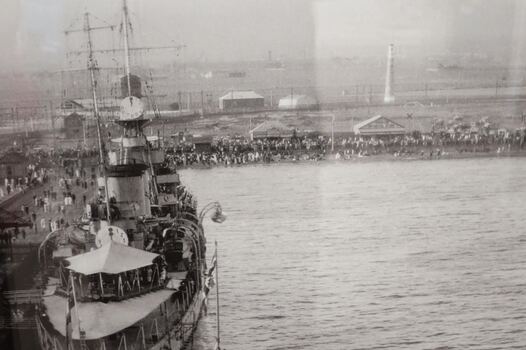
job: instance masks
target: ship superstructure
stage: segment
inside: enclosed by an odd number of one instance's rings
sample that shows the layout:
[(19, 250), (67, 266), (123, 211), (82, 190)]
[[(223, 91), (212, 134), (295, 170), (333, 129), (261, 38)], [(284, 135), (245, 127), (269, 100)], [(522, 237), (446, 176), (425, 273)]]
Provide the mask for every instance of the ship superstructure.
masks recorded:
[[(198, 215), (196, 201), (181, 183), (178, 174), (165, 166), (162, 138), (145, 136), (143, 129), (151, 121), (145, 118), (145, 109), (136, 82), (130, 72), (128, 36), (128, 6), (123, 0), (123, 27), (125, 62), (125, 94), (120, 107), (120, 115), (116, 123), (120, 126), (121, 134), (111, 140), (109, 148), (102, 141), (95, 86), (94, 67), (90, 37), (88, 64), (91, 74), (95, 117), (97, 121), (100, 153), (100, 176), (97, 182), (99, 188), (92, 202), (87, 205), (83, 224), (50, 233), (38, 251), (46, 288), (37, 321), (41, 349), (184, 349), (190, 342), (206, 302), (208, 272), (205, 257), (206, 249), (202, 221), (207, 212), (214, 210), (213, 220), (220, 222), (225, 219), (217, 202), (206, 205)], [(89, 19), (86, 20), (89, 34)]]

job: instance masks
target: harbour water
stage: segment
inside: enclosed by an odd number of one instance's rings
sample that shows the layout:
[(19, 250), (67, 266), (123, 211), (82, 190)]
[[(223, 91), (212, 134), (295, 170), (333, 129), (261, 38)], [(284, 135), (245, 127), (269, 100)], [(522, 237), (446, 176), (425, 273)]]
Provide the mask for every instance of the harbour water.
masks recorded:
[[(201, 204), (218, 199), (229, 218), (221, 226), (207, 220), (208, 256), (212, 254), (214, 239), (219, 242), (222, 347), (228, 350), (263, 349), (526, 349), (526, 237), (524, 207), (526, 195), (526, 158), (502, 159), (487, 159), (380, 162), (308, 163), (182, 171), (182, 179), (196, 195)], [(200, 325), (194, 349), (211, 349), (214, 343), (215, 329), (215, 298), (211, 294), (208, 315)]]

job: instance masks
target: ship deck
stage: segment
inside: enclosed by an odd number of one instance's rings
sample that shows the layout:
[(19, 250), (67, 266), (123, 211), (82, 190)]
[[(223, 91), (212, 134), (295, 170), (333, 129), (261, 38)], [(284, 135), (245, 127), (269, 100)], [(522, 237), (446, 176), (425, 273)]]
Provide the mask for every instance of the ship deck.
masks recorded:
[[(164, 289), (158, 291), (149, 293), (141, 296), (121, 301), (109, 302), (96, 302), (78, 303), (76, 308), (72, 310), (72, 335), (73, 339), (79, 339), (79, 334), (78, 319), (76, 311), (78, 307), (78, 313), (82, 330), (86, 333), (87, 340), (105, 337), (118, 332), (135, 324), (152, 312), (159, 305), (170, 298), (174, 291)], [(50, 321), (54, 328), (65, 337), (66, 323), (66, 310), (67, 298), (56, 295), (43, 297), (43, 302), (46, 307), (46, 311)]]

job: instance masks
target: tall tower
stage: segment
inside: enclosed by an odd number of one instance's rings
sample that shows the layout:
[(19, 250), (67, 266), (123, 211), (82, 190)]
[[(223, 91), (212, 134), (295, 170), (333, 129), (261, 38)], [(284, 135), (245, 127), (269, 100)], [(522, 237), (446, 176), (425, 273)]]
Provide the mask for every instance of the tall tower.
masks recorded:
[(390, 43), (388, 47), (387, 58), (387, 64), (386, 79), (385, 86), (384, 103), (392, 103), (396, 100), (393, 93), (394, 73), (394, 64), (393, 53), (394, 45)]

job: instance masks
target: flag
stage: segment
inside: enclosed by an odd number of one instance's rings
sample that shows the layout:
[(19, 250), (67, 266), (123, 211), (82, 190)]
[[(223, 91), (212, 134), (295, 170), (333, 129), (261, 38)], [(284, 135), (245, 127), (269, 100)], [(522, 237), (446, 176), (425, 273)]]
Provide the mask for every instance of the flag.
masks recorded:
[(206, 277), (205, 282), (206, 293), (215, 286), (214, 273), (216, 269), (217, 265), (217, 251), (216, 249), (212, 258), (211, 262), (211, 266)]
[(211, 266), (208, 272), (208, 275), (211, 276), (213, 275), (215, 270), (217, 266), (217, 250), (215, 251), (210, 264), (211, 264)]
[(207, 292), (212, 289), (215, 285), (215, 280), (213, 275), (209, 275), (211, 276), (208, 276), (205, 282), (207, 290)]
[(71, 276), (68, 284), (67, 295), (66, 318), (66, 343), (67, 349), (69, 349), (72, 338), (73, 327), (72, 324), (72, 310), (75, 306), (75, 302), (73, 284), (73, 276)]

